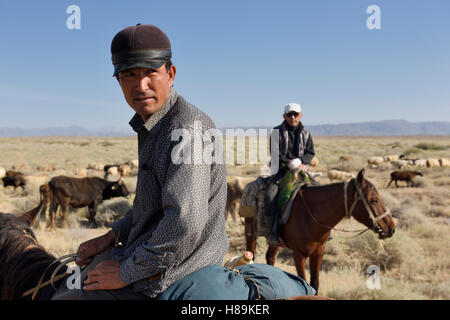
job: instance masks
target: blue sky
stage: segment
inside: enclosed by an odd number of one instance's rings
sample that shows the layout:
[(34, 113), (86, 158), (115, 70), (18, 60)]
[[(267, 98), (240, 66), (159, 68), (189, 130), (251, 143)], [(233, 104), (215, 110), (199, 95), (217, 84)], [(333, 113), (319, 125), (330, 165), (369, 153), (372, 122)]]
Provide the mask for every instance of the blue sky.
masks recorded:
[[(76, 125), (88, 128), (104, 127), (127, 128), (133, 112), (124, 100), (121, 91), (112, 74), (110, 43), (114, 35), (124, 27), (138, 23), (154, 24), (166, 32), (172, 41), (173, 61), (177, 68), (175, 89), (189, 101), (209, 114), (218, 127), (276, 125), (280, 123), (284, 104), (291, 102), (301, 103), (304, 113), (303, 122), (308, 125), (402, 119), (410, 121), (450, 121), (450, 0), (414, 1), (410, 0), (382, 1), (378, 0), (280, 1), (251, 0), (243, 1), (163, 1), (26, 1), (0, 1), (0, 38), (2, 43), (0, 53), (0, 127), (37, 128)], [(81, 8), (81, 30), (70, 30), (66, 27), (67, 7), (74, 4)], [(379, 5), (381, 12), (381, 30), (369, 30), (366, 25), (368, 5)]]

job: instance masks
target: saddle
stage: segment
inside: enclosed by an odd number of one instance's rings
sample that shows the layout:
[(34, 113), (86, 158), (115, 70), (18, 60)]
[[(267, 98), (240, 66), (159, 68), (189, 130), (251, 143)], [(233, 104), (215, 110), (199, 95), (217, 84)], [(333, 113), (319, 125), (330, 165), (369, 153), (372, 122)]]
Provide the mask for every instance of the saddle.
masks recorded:
[[(279, 183), (273, 180), (273, 175), (269, 177), (259, 177), (254, 181), (250, 183), (244, 188), (240, 204), (239, 215), (244, 218), (255, 218), (257, 223), (257, 235), (268, 237), (270, 227), (266, 226), (264, 217), (265, 213), (265, 205), (264, 196), (267, 188), (272, 183)], [(280, 225), (285, 224), (289, 219), (294, 199), (299, 190), (306, 184), (312, 184), (316, 185), (319, 183), (310, 177), (306, 180), (304, 175), (296, 175), (294, 184), (287, 188), (287, 184), (283, 185), (281, 180), (278, 196), (279, 198), (281, 194), (284, 199), (278, 199), (279, 212), (278, 223)]]

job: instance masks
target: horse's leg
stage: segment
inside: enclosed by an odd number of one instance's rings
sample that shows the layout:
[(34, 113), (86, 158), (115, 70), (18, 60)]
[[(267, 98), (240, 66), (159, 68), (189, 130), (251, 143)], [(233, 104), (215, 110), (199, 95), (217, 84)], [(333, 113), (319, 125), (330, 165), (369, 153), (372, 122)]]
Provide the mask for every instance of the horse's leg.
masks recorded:
[(324, 249), (321, 245), (316, 251), (310, 258), (310, 270), (311, 278), (310, 283), (312, 287), (316, 290), (316, 295), (318, 294), (319, 282), (320, 267), (322, 262), (324, 253)]
[(257, 239), (256, 232), (256, 220), (253, 218), (245, 218), (245, 224), (244, 231), (245, 229), (246, 246), (246, 250), (252, 252), (254, 256), (255, 255), (256, 245), (256, 237)]
[(299, 276), (300, 277), (306, 281), (306, 257), (304, 256), (299, 252), (294, 250), (293, 254), (296, 267), (297, 273)]
[(273, 266), (274, 264), (275, 266), (276, 256), (278, 251), (280, 247), (278, 246), (269, 246), (267, 251), (266, 254), (266, 263)]
[(396, 188), (398, 188), (398, 184), (396, 179), (395, 182)]

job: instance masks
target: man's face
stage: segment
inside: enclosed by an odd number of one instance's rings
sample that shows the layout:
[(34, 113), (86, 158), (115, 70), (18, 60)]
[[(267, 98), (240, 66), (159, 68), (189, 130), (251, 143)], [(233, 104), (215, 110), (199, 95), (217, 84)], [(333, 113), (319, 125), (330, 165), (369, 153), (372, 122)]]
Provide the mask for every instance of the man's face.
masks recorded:
[(297, 127), (299, 124), (302, 117), (302, 113), (290, 112), (288, 113), (283, 115), (284, 118), (287, 123), (292, 127)]
[(145, 121), (154, 113), (160, 109), (167, 100), (175, 78), (176, 70), (175, 66), (172, 65), (168, 71), (166, 70), (166, 66), (162, 65), (159, 69), (139, 68), (131, 69), (120, 72), (117, 78), (122, 89), (125, 99), (135, 112), (141, 116), (144, 121)]

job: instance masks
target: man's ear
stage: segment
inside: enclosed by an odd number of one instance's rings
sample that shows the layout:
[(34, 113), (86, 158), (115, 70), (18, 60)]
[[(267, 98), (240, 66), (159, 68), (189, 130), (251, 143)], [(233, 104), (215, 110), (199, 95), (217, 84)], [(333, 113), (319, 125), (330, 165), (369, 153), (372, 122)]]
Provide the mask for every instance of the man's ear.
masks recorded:
[(167, 74), (168, 72), (169, 79), (171, 82), (171, 86), (173, 86), (174, 78), (175, 80), (176, 71), (176, 67), (173, 65), (172, 64), (168, 71)]

